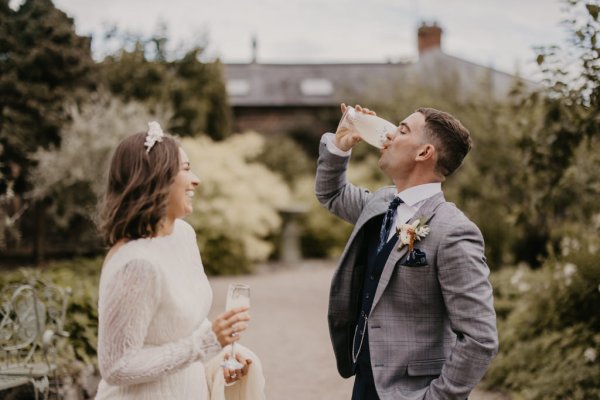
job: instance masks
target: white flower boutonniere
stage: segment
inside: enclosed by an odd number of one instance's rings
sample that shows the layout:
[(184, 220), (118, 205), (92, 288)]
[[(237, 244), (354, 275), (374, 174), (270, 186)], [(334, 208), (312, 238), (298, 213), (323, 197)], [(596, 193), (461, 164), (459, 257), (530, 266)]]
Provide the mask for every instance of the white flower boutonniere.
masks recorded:
[(412, 252), (414, 248), (415, 241), (419, 241), (425, 237), (430, 233), (430, 228), (426, 223), (429, 219), (423, 216), (418, 218), (410, 224), (402, 224), (396, 227), (396, 233), (399, 239), (399, 244), (397, 249), (399, 250), (405, 245), (409, 245), (409, 251)]

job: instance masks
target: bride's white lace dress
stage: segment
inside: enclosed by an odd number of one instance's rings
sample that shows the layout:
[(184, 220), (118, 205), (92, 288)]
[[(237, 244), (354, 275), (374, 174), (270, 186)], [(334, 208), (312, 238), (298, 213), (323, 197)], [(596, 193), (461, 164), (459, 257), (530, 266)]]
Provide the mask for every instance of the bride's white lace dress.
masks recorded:
[(203, 268), (193, 228), (183, 220), (176, 220), (172, 234), (168, 236), (130, 241), (117, 250), (104, 264), (100, 278), (98, 359), (102, 377), (96, 399), (191, 399), (200, 400), (209, 399), (203, 363), (219, 352), (220, 346), (206, 317), (212, 302), (212, 292)]

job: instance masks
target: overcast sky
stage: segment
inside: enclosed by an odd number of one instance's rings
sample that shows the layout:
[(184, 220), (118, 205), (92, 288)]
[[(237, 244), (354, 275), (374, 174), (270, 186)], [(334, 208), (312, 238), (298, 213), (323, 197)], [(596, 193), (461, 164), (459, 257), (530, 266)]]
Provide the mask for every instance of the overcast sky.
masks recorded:
[[(161, 21), (168, 25), (168, 34), (173, 43), (202, 43), (202, 37), (208, 37), (208, 54), (219, 57), (225, 62), (248, 62), (251, 58), (251, 37), (256, 34), (258, 42), (258, 62), (379, 62), (415, 59), (417, 55), (416, 42), (416, 30), (420, 21), (435, 21), (444, 29), (442, 47), (446, 53), (504, 71), (514, 73), (518, 67), (521, 75), (532, 78), (537, 70), (533, 62), (535, 55), (532, 46), (564, 43), (565, 29), (559, 22), (566, 16), (560, 12), (564, 4), (559, 0), (270, 0), (54, 0), (57, 6), (75, 19), (78, 33), (100, 37), (108, 25), (113, 24), (124, 30), (148, 34), (156, 31)], [(101, 57), (107, 50), (100, 40), (94, 40), (95, 57)]]

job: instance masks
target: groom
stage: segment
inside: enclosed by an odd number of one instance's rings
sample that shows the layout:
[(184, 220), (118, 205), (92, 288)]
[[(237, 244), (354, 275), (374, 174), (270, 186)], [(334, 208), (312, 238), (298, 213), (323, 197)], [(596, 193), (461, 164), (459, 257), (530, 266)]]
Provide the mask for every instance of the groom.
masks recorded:
[[(354, 228), (332, 280), (328, 313), (329, 327), (339, 373), (346, 378), (356, 374), (352, 400), (466, 399), (473, 388), (480, 380), (497, 351), (498, 343), (492, 288), (488, 280), (489, 271), (484, 256), (484, 242), (479, 229), (453, 204), (445, 201), (440, 184), (460, 166), (471, 146), (470, 132), (450, 114), (429, 108), (421, 108), (402, 121), (395, 132), (388, 135), (378, 165), (395, 184), (373, 192), (354, 186), (346, 180), (346, 171), (352, 147), (361, 139), (355, 132), (341, 131), (324, 134), (321, 142), (316, 177), (316, 197), (330, 212), (353, 224)], [(357, 105), (358, 112), (375, 114)]]

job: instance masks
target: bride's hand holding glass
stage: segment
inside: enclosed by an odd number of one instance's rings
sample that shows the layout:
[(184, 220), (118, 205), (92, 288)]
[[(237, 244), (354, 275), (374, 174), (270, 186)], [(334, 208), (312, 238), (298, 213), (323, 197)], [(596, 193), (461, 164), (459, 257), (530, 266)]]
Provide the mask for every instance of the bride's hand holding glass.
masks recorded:
[(247, 322), (251, 319), (247, 312), (250, 308), (246, 306), (241, 306), (230, 309), (216, 317), (212, 324), (212, 329), (216, 336), (221, 346), (224, 347), (239, 340), (239, 334), (247, 329)]
[(241, 353), (236, 353), (235, 358), (236, 362), (241, 366), (237, 369), (230, 369), (225, 366), (230, 362), (231, 358), (230, 354), (225, 354), (224, 362), (223, 367), (223, 372), (226, 386), (232, 385), (246, 375), (253, 361), (249, 358), (245, 358)]

